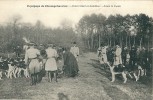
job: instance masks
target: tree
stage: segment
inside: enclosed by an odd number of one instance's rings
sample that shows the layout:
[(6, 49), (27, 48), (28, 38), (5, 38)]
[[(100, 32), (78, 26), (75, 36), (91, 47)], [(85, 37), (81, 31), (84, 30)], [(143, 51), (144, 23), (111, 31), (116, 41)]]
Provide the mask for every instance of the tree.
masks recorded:
[(60, 27), (63, 29), (67, 29), (72, 28), (72, 21), (68, 19), (67, 20), (66, 18), (62, 20), (60, 24)]
[(138, 33), (140, 41), (140, 46), (141, 48), (142, 42), (144, 42), (146, 46), (146, 39), (147, 41), (146, 36), (150, 33), (146, 31), (150, 30), (149, 29), (150, 25), (149, 21), (149, 17), (148, 16), (144, 14), (140, 14), (137, 18), (138, 25), (139, 29), (138, 27)]

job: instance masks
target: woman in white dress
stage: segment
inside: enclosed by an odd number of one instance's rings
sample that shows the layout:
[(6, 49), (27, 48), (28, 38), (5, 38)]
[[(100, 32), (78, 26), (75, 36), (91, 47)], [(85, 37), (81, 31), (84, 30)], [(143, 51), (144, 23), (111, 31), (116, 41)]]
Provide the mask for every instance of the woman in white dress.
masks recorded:
[(49, 44), (47, 50), (46, 48), (47, 60), (45, 66), (45, 70), (47, 71), (48, 77), (48, 81), (51, 82), (53, 78), (53, 76), (52, 78), (53, 74), (57, 83), (57, 65), (55, 57), (56, 59), (57, 57), (57, 52), (54, 48), (53, 50), (53, 45), (51, 44)]

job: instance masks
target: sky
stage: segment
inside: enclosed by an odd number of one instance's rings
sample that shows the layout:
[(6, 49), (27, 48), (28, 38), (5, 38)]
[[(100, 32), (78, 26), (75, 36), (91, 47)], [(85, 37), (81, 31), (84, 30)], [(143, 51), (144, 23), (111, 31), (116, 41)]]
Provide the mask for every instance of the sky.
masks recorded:
[[(120, 0), (116, 1), (0, 1), (0, 24), (4, 24), (12, 20), (12, 17), (18, 15), (22, 16), (22, 20), (21, 18), (20, 22), (29, 22), (33, 24), (35, 24), (37, 20), (39, 20), (46, 26), (55, 28), (60, 26), (61, 22), (63, 22), (63, 20), (67, 20), (72, 23), (73, 26), (78, 23), (78, 22), (84, 15), (93, 13), (100, 14), (100, 13), (106, 16), (107, 18), (111, 13), (112, 15), (119, 14), (123, 15), (129, 14), (131, 14), (130, 15), (143, 13), (148, 15), (149, 17), (153, 17), (153, 1), (149, 0), (147, 1), (143, 0), (139, 1), (131, 1)], [(69, 7), (28, 7), (33, 5), (38, 5), (36, 6), (47, 5), (53, 6), (58, 5), (65, 5)], [(91, 5), (95, 5), (100, 7), (80, 7), (83, 6), (88, 6)], [(70, 7), (73, 5), (77, 5), (79, 7)], [(119, 7), (110, 7), (111, 5), (114, 6), (114, 5)]]

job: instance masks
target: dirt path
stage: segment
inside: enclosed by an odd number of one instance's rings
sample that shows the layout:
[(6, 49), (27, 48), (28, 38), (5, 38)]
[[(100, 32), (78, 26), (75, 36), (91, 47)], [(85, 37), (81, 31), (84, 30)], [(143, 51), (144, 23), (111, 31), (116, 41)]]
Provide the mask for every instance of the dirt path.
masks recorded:
[(103, 70), (103, 69), (99, 64), (96, 59), (96, 54), (92, 53), (87, 54), (82, 55), (84, 56), (80, 56), (79, 63), (80, 72), (79, 77), (74, 78), (62, 78), (58, 79), (58, 83), (54, 82), (50, 83), (47, 82), (47, 78), (45, 76), (42, 81), (42, 82), (35, 86), (30, 86), (29, 83), (29, 79), (22, 78), (12, 79), (13, 80), (9, 79), (0, 80), (0, 99), (11, 99), (9, 98), (18, 99), (29, 99), (50, 100), (151, 100), (151, 96), (152, 88), (151, 86), (145, 85), (140, 82), (136, 82), (132, 80), (128, 80), (127, 84), (122, 84), (123, 80), (120, 77), (113, 83), (110, 82), (111, 76), (109, 70)]

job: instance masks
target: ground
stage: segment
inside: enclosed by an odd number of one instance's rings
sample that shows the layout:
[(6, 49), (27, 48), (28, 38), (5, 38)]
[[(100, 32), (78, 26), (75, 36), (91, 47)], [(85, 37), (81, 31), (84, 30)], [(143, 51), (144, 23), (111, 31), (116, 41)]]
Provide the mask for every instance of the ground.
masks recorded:
[(29, 79), (23, 78), (25, 77), (14, 79), (6, 79), (0, 80), (0, 99), (27, 99), (48, 100), (152, 100), (152, 82), (143, 79), (146, 79), (146, 77), (141, 78), (141, 80), (137, 82), (136, 82), (132, 79), (128, 78), (127, 84), (123, 84), (123, 80), (122, 77), (118, 76), (115, 82), (113, 83), (110, 82), (111, 78), (111, 75), (109, 69), (105, 69), (104, 70), (102, 66), (100, 66), (95, 53), (85, 53), (79, 57), (79, 70), (80, 68), (79, 76), (75, 78), (67, 78), (65, 77), (59, 78), (57, 84), (55, 81), (51, 82), (52, 83), (47, 82), (47, 77), (44, 77), (41, 83), (40, 83), (35, 86), (30, 86)]

